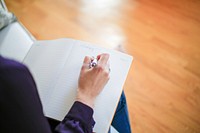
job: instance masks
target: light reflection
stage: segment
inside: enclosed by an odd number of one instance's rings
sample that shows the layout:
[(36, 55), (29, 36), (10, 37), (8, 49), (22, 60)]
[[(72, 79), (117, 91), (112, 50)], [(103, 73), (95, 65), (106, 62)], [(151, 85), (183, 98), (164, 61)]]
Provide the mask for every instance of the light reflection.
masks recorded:
[(98, 34), (99, 38), (103, 40), (106, 45), (107, 43), (106, 47), (111, 48), (115, 48), (119, 45), (123, 45), (126, 39), (123, 33), (123, 32), (119, 26), (115, 25), (108, 25), (104, 27), (104, 30), (100, 30), (100, 32)]
[(99, 41), (98, 42), (102, 44), (103, 42), (104, 47), (110, 48), (114, 48), (118, 46), (119, 44), (123, 44), (126, 40), (126, 38), (123, 32), (123, 29), (117, 24), (120, 19), (120, 12), (121, 14), (120, 8), (122, 4), (123, 0), (81, 0), (79, 10), (80, 10), (79, 19), (79, 24), (86, 29), (94, 39)]
[(116, 8), (121, 5), (119, 4), (123, 1), (119, 0), (81, 0), (81, 5), (82, 3), (81, 8), (82, 12), (84, 12), (94, 16), (103, 16), (107, 15), (113, 11), (113, 8)]

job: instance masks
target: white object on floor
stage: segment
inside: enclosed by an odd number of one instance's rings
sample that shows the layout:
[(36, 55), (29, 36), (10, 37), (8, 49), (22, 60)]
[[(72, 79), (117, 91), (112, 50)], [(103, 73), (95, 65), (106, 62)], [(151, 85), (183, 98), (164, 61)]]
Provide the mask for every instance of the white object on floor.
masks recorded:
[(22, 62), (25, 56), (28, 52), (33, 43), (34, 39), (35, 38), (32, 38), (23, 26), (18, 22), (13, 22), (6, 27), (1, 30), (0, 31), (0, 55), (2, 55), (2, 56), (16, 60), (20, 62)]

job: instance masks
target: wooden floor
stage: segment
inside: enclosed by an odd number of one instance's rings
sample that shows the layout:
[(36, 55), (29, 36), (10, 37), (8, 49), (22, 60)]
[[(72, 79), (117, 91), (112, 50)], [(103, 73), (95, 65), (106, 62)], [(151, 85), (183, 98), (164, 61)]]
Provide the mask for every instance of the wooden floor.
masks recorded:
[(37, 39), (52, 39), (65, 37), (78, 39), (101, 45), (110, 48), (115, 48), (120, 43), (128, 53), (134, 56), (134, 60), (124, 88), (127, 96), (129, 111), (133, 133), (200, 133), (200, 0), (55, 0), (6, 0), (9, 10), (15, 13), (18, 18)]

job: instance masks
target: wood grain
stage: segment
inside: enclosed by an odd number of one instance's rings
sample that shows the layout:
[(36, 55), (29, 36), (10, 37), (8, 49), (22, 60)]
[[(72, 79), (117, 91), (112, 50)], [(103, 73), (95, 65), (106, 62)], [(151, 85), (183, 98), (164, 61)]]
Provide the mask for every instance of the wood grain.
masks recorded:
[(57, 0), (56, 2), (51, 0), (6, 0), (9, 10), (15, 13), (18, 18), (37, 39), (54, 39), (64, 37), (77, 39), (86, 41), (110, 48), (114, 48), (119, 45), (123, 46), (126, 52), (134, 56), (134, 60), (124, 88), (126, 92), (131, 122), (133, 133), (200, 133), (200, 0), (175, 0), (171, 1), (165, 0), (100, 0), (78, 0), (74, 1), (66, 0)]

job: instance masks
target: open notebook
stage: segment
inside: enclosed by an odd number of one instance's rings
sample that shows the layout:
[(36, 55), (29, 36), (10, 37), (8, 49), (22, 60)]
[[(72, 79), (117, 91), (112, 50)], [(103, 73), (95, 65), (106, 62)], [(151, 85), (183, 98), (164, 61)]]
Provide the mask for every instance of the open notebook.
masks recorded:
[(89, 44), (81, 41), (69, 39), (57, 39), (59, 40), (42, 41), (38, 41), (34, 42), (30, 49), (24, 58), (23, 63), (27, 65), (31, 72), (36, 82), (43, 107), (46, 116), (61, 121), (65, 116), (71, 107), (75, 100), (76, 92), (78, 83), (78, 79), (83, 60), (85, 56), (96, 56), (102, 53), (110, 53), (110, 60), (109, 58), (111, 72), (110, 73), (110, 79), (104, 89), (97, 98), (95, 103), (94, 112), (94, 118), (96, 122), (94, 129), (95, 132), (100, 133), (107, 133), (113, 117), (116, 108), (130, 67), (132, 60), (132, 56), (113, 50), (107, 49), (97, 46)]

